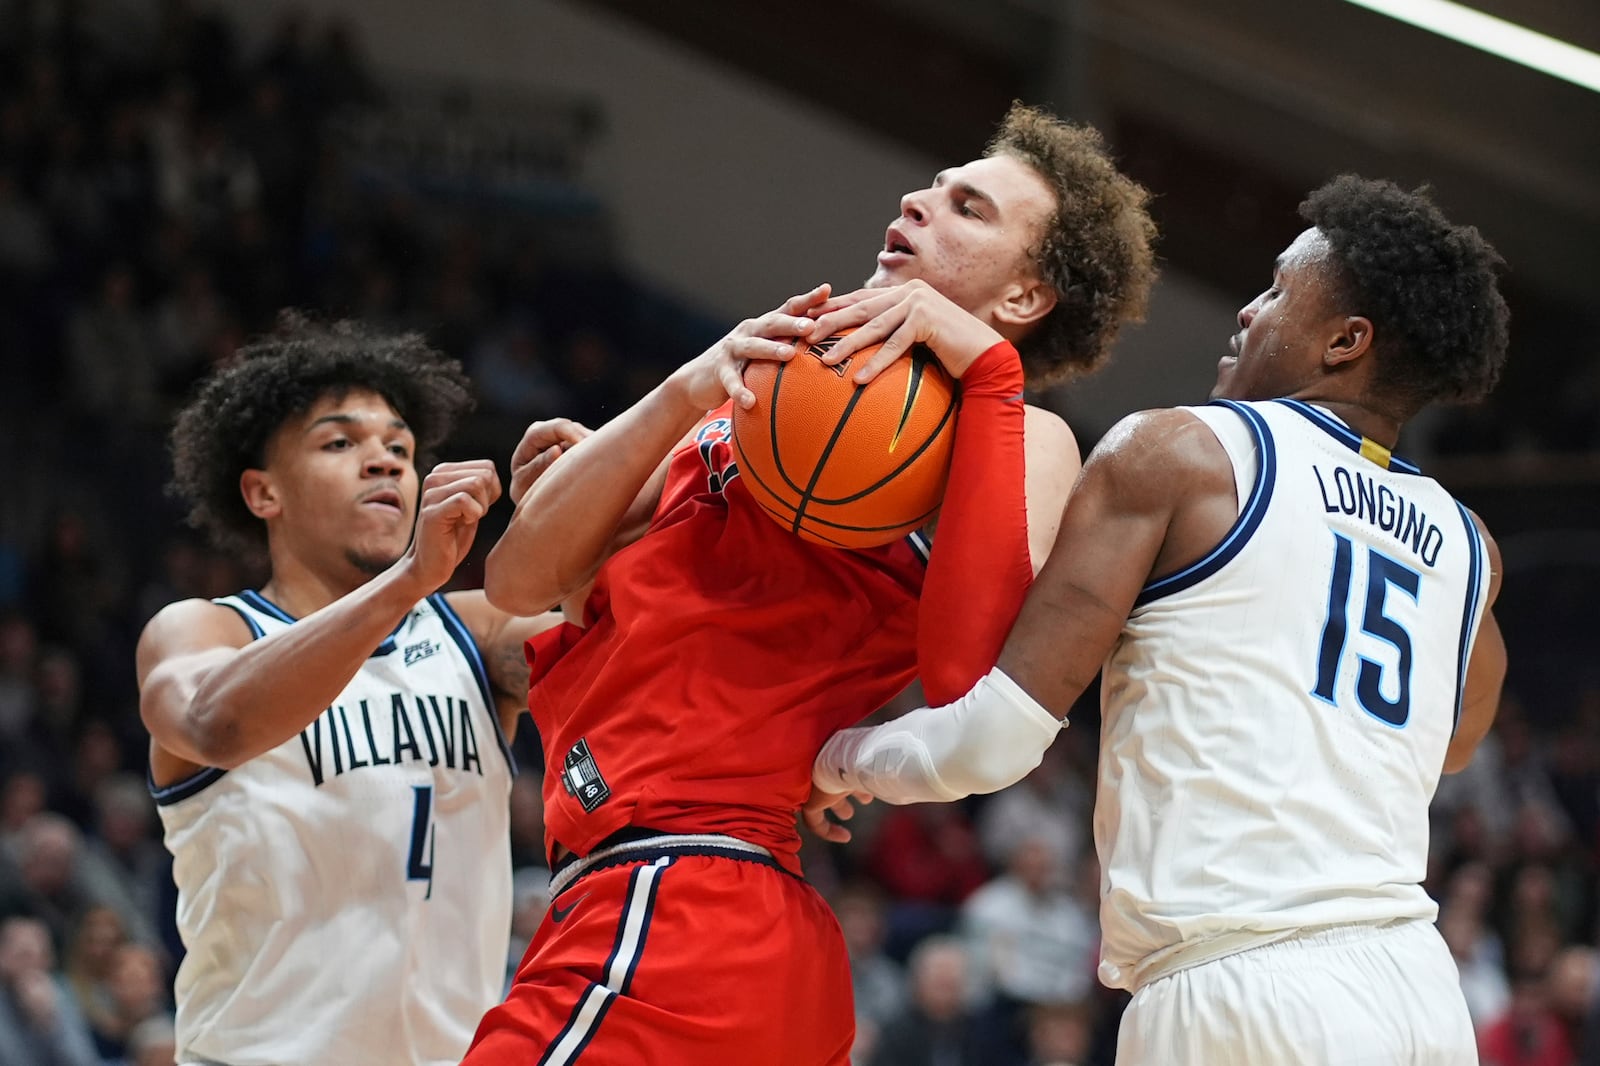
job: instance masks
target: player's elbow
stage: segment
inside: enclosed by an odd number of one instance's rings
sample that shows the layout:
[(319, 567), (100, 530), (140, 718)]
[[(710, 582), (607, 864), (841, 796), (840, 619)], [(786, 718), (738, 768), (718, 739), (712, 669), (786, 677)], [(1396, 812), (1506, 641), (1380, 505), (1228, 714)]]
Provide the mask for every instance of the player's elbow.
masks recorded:
[(548, 610), (561, 602), (565, 595), (557, 576), (546, 568), (528, 563), (507, 550), (503, 542), (490, 551), (485, 561), (484, 594), (489, 603), (497, 609), (516, 616), (533, 616)]
[(244, 763), (253, 753), (244, 750), (238, 717), (217, 701), (199, 696), (185, 700), (173, 691), (174, 684), (153, 675), (141, 692), (140, 701), (141, 717), (153, 740), (164, 749), (181, 758), (199, 765), (228, 770)]

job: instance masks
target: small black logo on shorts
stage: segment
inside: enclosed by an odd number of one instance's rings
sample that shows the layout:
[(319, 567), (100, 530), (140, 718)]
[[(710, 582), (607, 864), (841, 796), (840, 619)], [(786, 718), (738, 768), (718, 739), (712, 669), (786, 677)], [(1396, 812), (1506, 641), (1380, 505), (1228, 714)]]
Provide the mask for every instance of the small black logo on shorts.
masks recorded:
[(580, 739), (565, 756), (562, 783), (567, 792), (577, 798), (587, 812), (592, 812), (610, 796), (611, 792), (599, 770), (585, 739)]
[(565, 920), (572, 912), (590, 894), (586, 892), (571, 904), (564, 908), (554, 904), (551, 907), (551, 918), (553, 923), (559, 923)]

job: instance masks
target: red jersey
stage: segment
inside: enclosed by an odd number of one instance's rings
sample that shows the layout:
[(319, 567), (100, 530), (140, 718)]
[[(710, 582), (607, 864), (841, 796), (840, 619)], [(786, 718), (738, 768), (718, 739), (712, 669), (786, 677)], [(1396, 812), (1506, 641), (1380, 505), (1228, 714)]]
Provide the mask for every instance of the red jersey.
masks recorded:
[(584, 627), (565, 624), (530, 645), (533, 675), (529, 706), (546, 752), (545, 815), (548, 839), (582, 856), (611, 833), (630, 825), (678, 833), (725, 833), (767, 848), (786, 868), (798, 873), (796, 811), (809, 795), (811, 761), (829, 734), (859, 721), (899, 694), (917, 673), (917, 609), (926, 565), (926, 543), (918, 533), (882, 548), (854, 551), (813, 545), (780, 526), (748, 495), (735, 465), (729, 404), (708, 416), (670, 459), (665, 485), (648, 533), (602, 565), (584, 609)]

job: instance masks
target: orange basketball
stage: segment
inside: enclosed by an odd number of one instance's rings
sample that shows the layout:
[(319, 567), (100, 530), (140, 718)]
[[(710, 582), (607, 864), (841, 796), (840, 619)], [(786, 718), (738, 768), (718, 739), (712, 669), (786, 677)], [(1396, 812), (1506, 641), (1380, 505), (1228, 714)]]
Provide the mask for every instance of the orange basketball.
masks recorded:
[(824, 364), (820, 359), (844, 334), (810, 344), (803, 343), (789, 362), (752, 361), (743, 378), (758, 400), (750, 410), (734, 407), (733, 434), (741, 478), (756, 501), (777, 521), (811, 542), (837, 547), (865, 548), (889, 543), (929, 522), (942, 499), (953, 445), (957, 398), (955, 385), (931, 351), (919, 345), (863, 387), (849, 380), (849, 365), (879, 349), (871, 345), (836, 367)]

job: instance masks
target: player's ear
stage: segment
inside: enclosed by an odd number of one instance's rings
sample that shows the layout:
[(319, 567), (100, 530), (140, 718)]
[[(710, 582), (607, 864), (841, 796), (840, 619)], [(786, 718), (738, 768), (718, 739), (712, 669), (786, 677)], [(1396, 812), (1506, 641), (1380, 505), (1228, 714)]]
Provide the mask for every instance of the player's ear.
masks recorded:
[(1331, 368), (1351, 363), (1371, 350), (1373, 335), (1372, 321), (1363, 316), (1347, 316), (1337, 324), (1336, 332), (1330, 337), (1323, 359), (1325, 365)]
[(276, 517), (281, 513), (281, 502), (272, 479), (266, 471), (257, 469), (247, 469), (240, 476), (240, 491), (246, 505), (253, 515), (263, 520)]
[(1053, 288), (1035, 277), (1019, 282), (994, 310), (994, 316), (999, 323), (1020, 328), (1031, 326), (1050, 313), (1057, 304), (1057, 294)]

